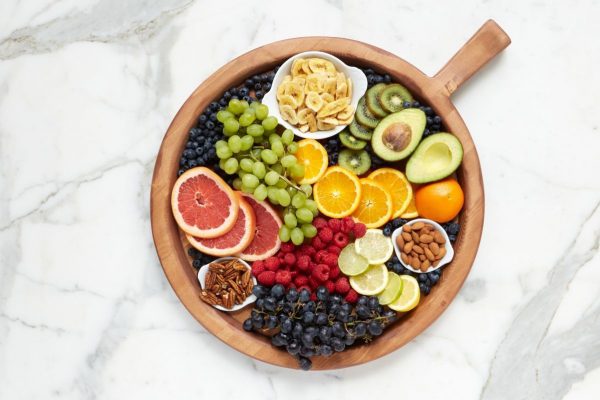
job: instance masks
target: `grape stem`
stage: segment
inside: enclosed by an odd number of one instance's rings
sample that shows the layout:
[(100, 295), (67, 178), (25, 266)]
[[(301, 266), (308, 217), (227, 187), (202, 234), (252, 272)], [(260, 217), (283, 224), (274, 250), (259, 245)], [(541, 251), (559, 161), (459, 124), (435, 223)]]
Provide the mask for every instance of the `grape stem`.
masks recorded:
[[(287, 178), (286, 176), (282, 175), (276, 171), (271, 168), (267, 166), (267, 169), (274, 172), (278, 174), (278, 176), (282, 179), (289, 185), (297, 190), (302, 192), (306, 194), (302, 189)], [(252, 159), (256, 162), (260, 161), (250, 152), (249, 154)], [(256, 147), (254, 148), (259, 148), (257, 147)]]

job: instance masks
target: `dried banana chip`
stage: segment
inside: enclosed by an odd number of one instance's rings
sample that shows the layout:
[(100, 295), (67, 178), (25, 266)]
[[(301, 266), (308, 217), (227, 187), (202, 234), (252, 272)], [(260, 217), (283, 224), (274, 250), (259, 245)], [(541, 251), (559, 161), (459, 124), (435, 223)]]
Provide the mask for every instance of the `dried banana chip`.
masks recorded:
[(295, 111), (291, 106), (287, 105), (284, 105), (279, 107), (280, 113), (283, 119), (290, 123), (290, 124), (295, 125), (299, 122), (297, 120), (297, 115)]
[(306, 83), (306, 77), (303, 75), (299, 76), (297, 76), (292, 79), (292, 82), (297, 84), (301, 87), (304, 88)]
[(281, 96), (280, 97), (279, 102), (279, 106), (285, 106), (283, 105), (289, 106), (293, 109), (294, 109), (298, 108), (298, 104), (294, 97), (290, 95), (285, 94)]
[(319, 58), (309, 58), (308, 61), (309, 66), (312, 72), (316, 72), (335, 73), (335, 67), (330, 61)]
[(337, 81), (336, 78), (331, 77), (326, 79), (324, 85), (324, 92), (331, 94), (333, 96), (335, 96), (336, 90), (336, 85)]
[(342, 83), (337, 85), (336, 89), (335, 98), (338, 99), (346, 97), (347, 90), (347, 86), (345, 82)]
[(293, 81), (288, 83), (285, 89), (285, 95), (290, 95), (294, 100), (296, 105), (297, 106), (293, 108), (298, 108), (304, 101), (304, 85), (300, 85)]
[(306, 60), (302, 58), (298, 58), (292, 63), (291, 72), (292, 77), (295, 77), (299, 75), (304, 75), (305, 73), (303, 69), (303, 66), (306, 62)]
[(323, 90), (326, 77), (324, 74), (320, 73), (312, 73), (306, 77), (306, 91), (313, 91), (321, 93)]
[(291, 82), (291, 76), (287, 75), (283, 78), (283, 79), (279, 86), (278, 85), (276, 96), (279, 101), (280, 99), (280, 97), (285, 94), (285, 89), (287, 85), (288, 82)]
[(352, 105), (348, 105), (342, 110), (338, 113), (336, 117), (340, 120), (345, 120), (352, 119), (355, 110), (353, 106)]
[(304, 108), (297, 111), (297, 117), (298, 123), (303, 125), (308, 123), (307, 120), (307, 118), (309, 114), (313, 114), (313, 112), (311, 109), (307, 108)]
[(300, 125), (298, 128), (301, 132), (306, 133), (309, 129), (309, 125), (307, 124), (305, 125)]
[(334, 129), (337, 125), (327, 123), (323, 120), (319, 120), (318, 118), (317, 122), (317, 126), (318, 130), (323, 131)]
[(350, 99), (346, 97), (345, 98), (339, 99), (327, 104), (320, 109), (317, 115), (320, 119), (328, 116), (337, 114), (339, 111), (343, 110), (346, 106), (350, 104)]
[(308, 108), (315, 112), (317, 112), (323, 107), (325, 103), (322, 98), (317, 92), (313, 91), (309, 92), (308, 91), (306, 98), (305, 103)]
[(317, 122), (314, 114), (311, 114), (307, 116), (307, 122), (309, 127), (309, 131), (312, 132), (316, 132), (317, 130)]
[(324, 103), (330, 103), (334, 101), (335, 100), (334, 96), (328, 93), (321, 93), (320, 96), (323, 99)]
[(308, 61), (307, 61), (302, 64), (302, 71), (307, 75), (311, 74), (312, 72), (309, 65)]
[(349, 78), (347, 78), (347, 97), (352, 98), (353, 91), (353, 87), (352, 80)]

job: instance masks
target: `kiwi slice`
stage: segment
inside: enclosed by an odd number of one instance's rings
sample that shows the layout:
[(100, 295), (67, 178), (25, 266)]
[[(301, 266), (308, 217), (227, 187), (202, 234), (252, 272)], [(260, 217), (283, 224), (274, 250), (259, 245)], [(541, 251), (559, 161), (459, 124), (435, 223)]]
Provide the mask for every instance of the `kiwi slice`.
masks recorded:
[(374, 86), (367, 91), (365, 96), (368, 109), (370, 110), (372, 114), (379, 118), (382, 118), (388, 115), (388, 112), (382, 108), (379, 98), (383, 90), (388, 86), (384, 83), (379, 83)]
[(371, 160), (369, 155), (366, 150), (359, 150), (343, 149), (339, 154), (338, 160), (338, 164), (342, 167), (358, 175), (363, 174), (369, 170), (371, 166)]
[(339, 137), (342, 144), (346, 147), (350, 149), (356, 150), (360, 150), (364, 148), (367, 144), (367, 142), (363, 140), (358, 139), (351, 135), (346, 131), (343, 131), (339, 133)]
[(372, 130), (366, 127), (365, 127), (357, 122), (355, 118), (353, 120), (349, 126), (349, 130), (351, 134), (355, 137), (359, 139), (366, 140), (371, 140), (371, 139), (373, 132)]
[(367, 107), (365, 98), (364, 96), (359, 100), (355, 114), (355, 117), (358, 123), (368, 128), (374, 129), (376, 127), (380, 120), (374, 115), (371, 112)]
[(391, 113), (400, 111), (404, 109), (403, 102), (412, 102), (413, 98), (410, 92), (403, 86), (399, 84), (390, 84), (380, 93), (379, 99), (381, 106), (387, 111)]

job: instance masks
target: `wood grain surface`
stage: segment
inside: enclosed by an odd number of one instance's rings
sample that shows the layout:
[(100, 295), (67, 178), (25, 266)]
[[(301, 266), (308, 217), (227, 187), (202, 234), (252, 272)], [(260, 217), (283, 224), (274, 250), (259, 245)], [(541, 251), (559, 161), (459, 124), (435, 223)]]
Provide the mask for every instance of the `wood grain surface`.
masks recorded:
[(186, 240), (179, 230), (171, 213), (170, 197), (179, 166), (179, 159), (189, 132), (199, 115), (210, 102), (232, 86), (241, 84), (248, 76), (271, 69), (297, 53), (312, 50), (328, 52), (353, 65), (371, 67), (380, 72), (386, 72), (409, 89), (417, 98), (432, 106), (436, 113), (442, 117), (446, 128), (460, 139), (464, 149), (464, 158), (457, 174), (465, 194), (465, 204), (460, 216), (461, 230), (455, 245), (455, 258), (445, 269), (442, 277), (429, 296), (423, 296), (420, 305), (386, 330), (383, 335), (367, 345), (358, 345), (329, 357), (313, 357), (313, 370), (342, 368), (367, 362), (383, 356), (399, 348), (425, 330), (448, 306), (460, 289), (475, 259), (481, 236), (484, 217), (484, 190), (478, 156), (468, 129), (448, 96), (510, 43), (510, 39), (495, 22), (489, 20), (432, 79), (407, 62), (395, 55), (365, 43), (347, 39), (331, 37), (304, 37), (275, 42), (253, 50), (231, 61), (213, 74), (195, 90), (183, 105), (168, 128), (156, 159), (151, 192), (151, 215), (153, 238), (164, 272), (180, 300), (191, 314), (210, 332), (235, 349), (259, 360), (284, 367), (297, 368), (297, 361), (285, 352), (272, 346), (269, 339), (258, 334), (249, 334), (242, 329), (241, 323), (250, 313), (249, 307), (234, 313), (222, 313), (198, 299), (200, 287), (186, 251)]

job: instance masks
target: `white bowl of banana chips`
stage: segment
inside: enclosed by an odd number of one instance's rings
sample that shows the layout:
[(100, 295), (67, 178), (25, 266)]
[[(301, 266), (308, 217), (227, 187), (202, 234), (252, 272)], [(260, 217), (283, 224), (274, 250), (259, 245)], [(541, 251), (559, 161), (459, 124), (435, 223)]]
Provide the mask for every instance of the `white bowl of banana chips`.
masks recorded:
[(351, 123), (359, 100), (364, 94), (367, 88), (367, 78), (361, 70), (347, 65), (336, 57), (324, 52), (310, 51), (295, 55), (282, 64), (275, 76), (270, 91), (262, 98), (262, 103), (269, 107), (269, 114), (277, 117), (280, 124), (293, 131), (295, 135), (305, 138), (321, 139), (330, 137), (338, 133)]

